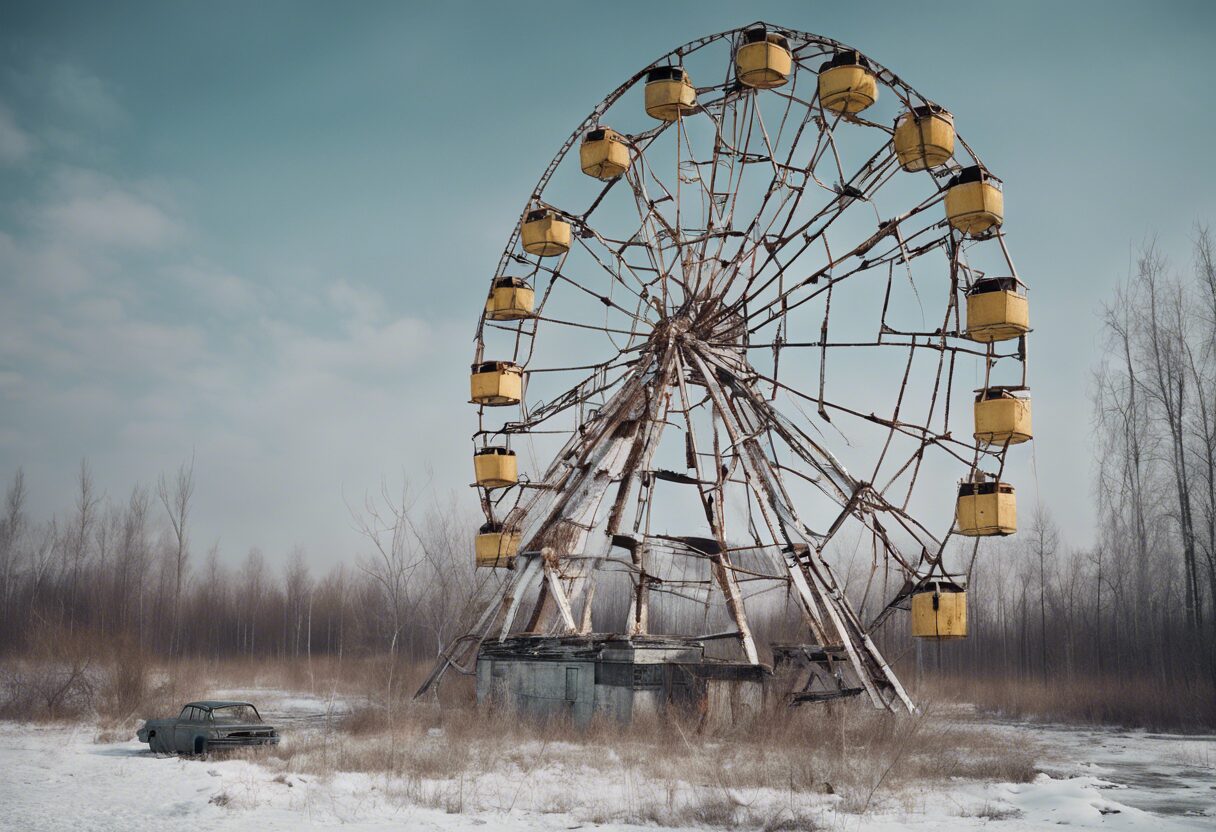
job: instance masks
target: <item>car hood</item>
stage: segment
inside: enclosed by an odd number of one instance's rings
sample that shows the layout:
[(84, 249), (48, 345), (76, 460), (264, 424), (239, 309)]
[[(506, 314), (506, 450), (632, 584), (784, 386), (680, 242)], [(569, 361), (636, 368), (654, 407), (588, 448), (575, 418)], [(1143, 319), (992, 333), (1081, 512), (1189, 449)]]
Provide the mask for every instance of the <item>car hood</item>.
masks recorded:
[(275, 726), (265, 723), (242, 724), (230, 723), (217, 723), (210, 726), (214, 730), (223, 732), (246, 731), (264, 731), (266, 730), (275, 731)]

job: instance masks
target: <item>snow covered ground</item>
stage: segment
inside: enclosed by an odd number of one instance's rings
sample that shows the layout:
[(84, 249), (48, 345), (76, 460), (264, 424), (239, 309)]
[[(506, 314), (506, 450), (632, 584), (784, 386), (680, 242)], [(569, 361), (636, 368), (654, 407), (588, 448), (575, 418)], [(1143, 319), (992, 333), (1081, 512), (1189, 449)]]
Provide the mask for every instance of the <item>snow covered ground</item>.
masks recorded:
[[(863, 830), (996, 829), (1010, 832), (1065, 827), (1163, 831), (1216, 828), (1216, 737), (1182, 737), (1006, 723), (989, 726), (1016, 739), (1030, 734), (1042, 750), (1035, 781), (1021, 784), (952, 781), (877, 799), (864, 815), (843, 812), (837, 794), (790, 794), (775, 783), (771, 789), (728, 789), (711, 784), (686, 783), (679, 787), (642, 782), (624, 765), (619, 776), (605, 777), (602, 768), (549, 764), (523, 767), (505, 760), (502, 769), (463, 779), (394, 778), (364, 773), (305, 775), (286, 771), (274, 761), (236, 758), (200, 760), (158, 757), (134, 740), (100, 741), (94, 726), (52, 727), (0, 722), (0, 830), (150, 830), (180, 828), (269, 832), (307, 828), (454, 830), (636, 829), (628, 821), (633, 806), (692, 806), (665, 818), (695, 829), (721, 822), (720, 805), (737, 806), (750, 818), (768, 818), (785, 829)], [(343, 702), (276, 691), (230, 691), (230, 695), (249, 696), (288, 732), (320, 731), (329, 714), (345, 710)], [(427, 741), (444, 743), (443, 736), (434, 731)]]

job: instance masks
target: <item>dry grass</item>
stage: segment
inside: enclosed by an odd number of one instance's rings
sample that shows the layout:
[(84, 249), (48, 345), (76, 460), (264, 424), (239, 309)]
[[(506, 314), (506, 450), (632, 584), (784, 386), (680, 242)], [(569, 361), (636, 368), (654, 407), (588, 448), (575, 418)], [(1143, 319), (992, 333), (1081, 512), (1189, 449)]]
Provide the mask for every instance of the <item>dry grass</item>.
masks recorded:
[[(827, 708), (782, 709), (714, 734), (697, 733), (695, 723), (678, 719), (642, 719), (627, 727), (601, 722), (582, 732), (563, 720), (532, 722), (474, 708), (462, 699), (456, 704), (398, 702), (392, 711), (380, 704), (361, 706), (326, 730), (287, 738), (278, 749), (246, 752), (248, 756), (281, 773), (325, 779), (339, 772), (361, 772), (384, 778), (385, 788), (403, 801), (449, 811), (502, 811), (514, 808), (569, 813), (588, 823), (631, 822), (654, 825), (779, 830), (816, 829), (816, 818), (826, 807), (857, 814), (906, 805), (929, 788), (959, 779), (1025, 782), (1035, 777), (1036, 748), (995, 732), (938, 717), (932, 711), (913, 717), (883, 715), (856, 701)], [(585, 794), (585, 783), (605, 783), (603, 794)]]
[(131, 641), (97, 637), (89, 633), (47, 629), (27, 654), (0, 659), (0, 718), (30, 722), (91, 721), (101, 725), (100, 737), (129, 736), (143, 718), (176, 714), (184, 702), (207, 697), (217, 691), (266, 688), (287, 691), (303, 691), (353, 702), (382, 702), (391, 690), (395, 701), (403, 699), (407, 689), (418, 680), (421, 670), (405, 664), (389, 671), (383, 658), (320, 658), (312, 661), (245, 659), (208, 660), (191, 658), (167, 661), (148, 654)]
[[(641, 718), (628, 727), (602, 721), (581, 732), (564, 720), (533, 722), (476, 707), (469, 679), (447, 679), (442, 702), (413, 702), (408, 695), (428, 668), (388, 665), (380, 658), (288, 662), (188, 661), (156, 665), (131, 652), (117, 651), (100, 663), (91, 708), (78, 713), (100, 724), (99, 741), (129, 738), (141, 717), (171, 714), (185, 701), (225, 691), (275, 690), (305, 693), (351, 706), (304, 730), (287, 730), (281, 746), (233, 752), (266, 768), (286, 785), (297, 776), (323, 781), (345, 771), (372, 776), (379, 792), (401, 803), (453, 812), (511, 811), (567, 813), (584, 822), (634, 822), (654, 825), (777, 830), (813, 830), (826, 810), (863, 815), (888, 808), (907, 808), (933, 789), (959, 779), (1021, 782), (1034, 778), (1037, 750), (1002, 733), (943, 717), (932, 708), (917, 716), (879, 714), (860, 701), (777, 710), (714, 732), (699, 732), (694, 720)], [(605, 785), (589, 794), (587, 783)]]
[(26, 655), (8, 658), (0, 664), (0, 718), (33, 721), (77, 720), (90, 717), (115, 722), (133, 719), (141, 709), (159, 703), (165, 684), (153, 684), (150, 662), (138, 647), (126, 640), (100, 638), (86, 631), (73, 632), (65, 628), (48, 627), (40, 631)]
[(1211, 682), (1200, 681), (1164, 683), (1157, 679), (1093, 678), (1062, 679), (1048, 683), (1036, 680), (1006, 679), (987, 676), (946, 679), (921, 691), (922, 697), (937, 701), (973, 704), (983, 713), (1009, 718), (1072, 724), (1113, 726), (1130, 729), (1140, 728), (1155, 731), (1204, 732), (1216, 729), (1216, 689)]

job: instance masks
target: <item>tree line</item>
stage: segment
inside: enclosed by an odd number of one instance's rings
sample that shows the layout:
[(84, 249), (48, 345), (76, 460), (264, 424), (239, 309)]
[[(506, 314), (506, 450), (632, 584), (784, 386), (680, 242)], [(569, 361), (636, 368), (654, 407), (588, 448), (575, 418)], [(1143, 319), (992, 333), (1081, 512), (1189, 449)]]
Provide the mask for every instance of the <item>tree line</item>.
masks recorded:
[(456, 506), (422, 502), (408, 490), (391, 497), (387, 488), (353, 513), (370, 553), (314, 576), (300, 547), (291, 551), (280, 569), (270, 565), (261, 550), (253, 547), (236, 566), (226, 565), (216, 544), (198, 554), (191, 539), (195, 481), (192, 460), (151, 488), (139, 484), (121, 501), (99, 494), (88, 462), (81, 462), (71, 509), (39, 522), (28, 514), (28, 489), (23, 471), (18, 469), (5, 492), (0, 531), (0, 653), (19, 654), (36, 646), (48, 631), (60, 639), (80, 633), (119, 641), (143, 652), (169, 657), (298, 657), (386, 652), (408, 658), (433, 657), (452, 636), (492, 576), (472, 568), (472, 534)]
[[(1101, 310), (1105, 349), (1092, 374), (1094, 544), (1083, 548), (1065, 546), (1049, 510), (1024, 505), (1020, 534), (984, 547), (969, 586), (970, 637), (962, 642), (913, 648), (899, 624), (879, 637), (885, 653), (903, 667), (1052, 681), (1079, 677), (1148, 678), (1165, 687), (1216, 682), (1216, 244), (1207, 228), (1199, 228), (1181, 270), (1151, 243), (1140, 252), (1131, 273)], [(235, 566), (226, 565), (215, 545), (201, 552), (193, 541), (193, 461), (150, 486), (136, 486), (122, 500), (99, 494), (87, 463), (81, 463), (71, 507), (48, 520), (29, 517), (26, 479), (19, 469), (6, 486), (0, 529), (0, 652), (21, 653), (42, 633), (85, 631), (121, 640), (158, 655), (203, 657), (341, 655), (350, 652), (430, 659), (456, 634), (500, 576), (493, 570), (475, 570), (471, 559), (474, 523), (458, 501), (439, 503), (429, 489), (393, 493), (386, 487), (352, 511), (367, 554), (315, 576), (298, 548), (277, 568), (254, 548)]]

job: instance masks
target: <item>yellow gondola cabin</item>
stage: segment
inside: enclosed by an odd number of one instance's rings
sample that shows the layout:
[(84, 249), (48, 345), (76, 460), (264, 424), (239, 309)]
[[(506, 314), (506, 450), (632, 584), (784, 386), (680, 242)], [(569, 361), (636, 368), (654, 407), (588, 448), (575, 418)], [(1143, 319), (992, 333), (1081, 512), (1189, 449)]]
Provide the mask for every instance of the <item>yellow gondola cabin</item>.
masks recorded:
[(821, 66), (818, 81), (818, 91), (821, 104), (826, 109), (847, 114), (855, 114), (874, 104), (878, 98), (877, 80), (866, 58), (856, 51), (845, 51), (836, 54), (833, 58)]
[(646, 113), (654, 118), (665, 121), (674, 121), (697, 110), (696, 92), (684, 67), (676, 66), (664, 66), (651, 69), (648, 73), (644, 92)]
[(986, 482), (965, 482), (960, 484), (956, 507), (956, 530), (963, 536), (1001, 536), (1015, 533), (1017, 527), (1016, 500), (1013, 485), (987, 480)]
[(503, 447), (485, 447), (475, 452), (474, 458), (476, 481), (477, 485), (488, 489), (504, 487), (515, 484), (518, 478), (517, 458), (514, 451)]
[(504, 361), (491, 361), (472, 365), (471, 380), (471, 399), (476, 404), (490, 406), (518, 405), (522, 396), (522, 368), (516, 363)]
[(1003, 222), (1003, 193), (1000, 180), (993, 176), (980, 166), (971, 166), (964, 169), (948, 183), (945, 195), (945, 213), (951, 226), (969, 236), (977, 236), (1000, 227)]
[(546, 208), (531, 209), (523, 218), (521, 230), (522, 245), (526, 253), (543, 257), (563, 255), (569, 250), (571, 242), (571, 225), (554, 211)]
[(502, 523), (487, 523), (480, 527), (475, 543), (475, 566), (484, 568), (509, 567), (518, 553), (522, 538), (518, 530), (504, 528)]
[(1023, 284), (1014, 277), (996, 277), (979, 279), (966, 293), (966, 321), (965, 336), (971, 340), (986, 343), (1016, 338), (1029, 331), (1028, 301)]
[(580, 161), (582, 172), (595, 178), (606, 181), (618, 178), (628, 169), (631, 161), (629, 146), (624, 136), (608, 127), (598, 127), (586, 133), (580, 146)]
[(993, 386), (977, 392), (974, 409), (974, 436), (979, 443), (990, 445), (1010, 445), (1022, 443), (1032, 438), (1031, 401), (1023, 387)]
[(534, 309), (535, 293), (530, 284), (523, 278), (503, 276), (495, 279), (485, 305), (485, 315), (488, 320), (516, 320), (531, 317)]
[(961, 586), (949, 581), (936, 581), (925, 584), (913, 594), (911, 601), (911, 633), (913, 637), (943, 639), (962, 638), (967, 636), (967, 619), (966, 592)]
[(938, 105), (928, 104), (903, 113), (896, 121), (893, 142), (899, 163), (905, 171), (918, 171), (940, 166), (950, 159), (953, 154), (956, 137), (952, 115)]
[(760, 28), (745, 31), (743, 38), (743, 43), (736, 52), (736, 74), (739, 82), (746, 86), (759, 89), (772, 89), (783, 85), (787, 82), (792, 71), (793, 63), (788, 41), (783, 35)]

